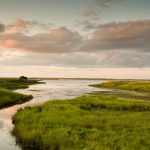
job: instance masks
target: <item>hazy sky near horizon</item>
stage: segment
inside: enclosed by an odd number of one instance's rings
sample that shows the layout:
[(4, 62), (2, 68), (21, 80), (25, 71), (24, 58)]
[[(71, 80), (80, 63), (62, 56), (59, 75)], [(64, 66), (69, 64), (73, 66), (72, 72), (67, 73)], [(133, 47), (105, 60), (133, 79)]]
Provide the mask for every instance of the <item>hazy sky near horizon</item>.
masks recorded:
[[(71, 0), (0, 0), (0, 67), (3, 72), (0, 72), (0, 76), (16, 76), (23, 74), (30, 76), (43, 76), (52, 77), (56, 76), (61, 77), (78, 77), (103, 77), (110, 76), (112, 71), (111, 67), (116, 74), (112, 73), (113, 78), (123, 75), (120, 69), (124, 67), (124, 76), (128, 75), (128, 78), (150, 78), (150, 16), (150, 0)], [(92, 73), (97, 71), (97, 75)], [(75, 69), (76, 72), (71, 71)]]

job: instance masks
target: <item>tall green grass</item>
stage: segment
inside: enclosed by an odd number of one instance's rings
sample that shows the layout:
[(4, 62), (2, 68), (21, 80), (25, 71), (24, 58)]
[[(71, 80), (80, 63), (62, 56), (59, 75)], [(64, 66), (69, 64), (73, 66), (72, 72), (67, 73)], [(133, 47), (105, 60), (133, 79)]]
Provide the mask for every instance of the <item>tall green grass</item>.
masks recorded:
[(9, 90), (1, 88), (0, 89), (0, 109), (6, 107), (11, 106), (15, 104), (20, 104), (29, 100), (32, 99), (32, 95), (24, 95), (19, 93), (13, 92)]
[(17, 142), (20, 143), (23, 149), (50, 150), (138, 150), (136, 149), (145, 150), (150, 150), (150, 103), (147, 102), (125, 99), (115, 96), (98, 96), (92, 95), (90, 96), (84, 96), (70, 100), (66, 100), (50, 101), (42, 105), (31, 108), (21, 109), (13, 118), (13, 122), (15, 126), (12, 133), (16, 136)]
[(32, 95), (26, 95), (20, 94), (12, 91), (10, 90), (14, 90), (24, 88), (28, 88), (29, 85), (41, 83), (37, 80), (22, 80), (14, 78), (0, 78), (0, 109), (2, 108), (11, 106), (16, 104), (20, 104), (25, 102), (31, 99), (32, 99)]

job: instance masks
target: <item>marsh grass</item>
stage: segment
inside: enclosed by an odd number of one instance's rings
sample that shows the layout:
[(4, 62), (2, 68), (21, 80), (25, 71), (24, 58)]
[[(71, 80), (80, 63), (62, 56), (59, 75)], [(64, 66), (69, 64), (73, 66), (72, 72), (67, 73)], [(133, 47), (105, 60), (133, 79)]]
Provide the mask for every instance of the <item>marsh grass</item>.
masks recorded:
[(28, 88), (29, 85), (41, 83), (37, 80), (23, 80), (12, 78), (0, 78), (0, 109), (3, 108), (11, 106), (16, 104), (20, 104), (25, 102), (33, 98), (32, 95), (25, 95), (12, 91), (13, 90), (24, 88)]
[(91, 86), (101, 88), (105, 88), (116, 89), (127, 90), (131, 90), (141, 92), (148, 92), (149, 94), (150, 90), (150, 81), (111, 81), (107, 82), (100, 84), (93, 84), (89, 86)]
[(9, 90), (1, 88), (0, 89), (0, 109), (3, 108), (11, 106), (15, 104), (20, 104), (29, 100), (32, 99), (32, 95), (24, 95), (19, 93), (13, 92)]
[(27, 80), (14, 79), (16, 78), (12, 79), (14, 78), (0, 78), (0, 87), (3, 88), (11, 90), (21, 89), (26, 88), (28, 88), (29, 85), (37, 84), (42, 83), (37, 80), (29, 80), (31, 79)]
[(101, 96), (91, 95), (89, 96), (84, 96), (77, 98), (69, 100), (64, 100), (50, 101), (42, 105), (31, 108), (30, 107), (20, 110), (13, 118), (13, 122), (15, 126), (13, 130), (12, 134), (16, 136), (17, 142), (20, 143), (23, 149), (50, 150), (138, 150), (136, 149), (145, 150), (149, 150), (150, 148), (150, 103), (146, 102), (126, 99), (126, 100), (116, 96)]

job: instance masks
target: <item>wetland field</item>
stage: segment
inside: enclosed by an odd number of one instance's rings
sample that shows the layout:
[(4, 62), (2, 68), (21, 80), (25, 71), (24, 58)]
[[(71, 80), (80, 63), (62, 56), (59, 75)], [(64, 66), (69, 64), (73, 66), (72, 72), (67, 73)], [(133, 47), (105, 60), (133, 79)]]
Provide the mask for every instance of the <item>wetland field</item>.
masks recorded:
[[(4, 79), (1, 79), (2, 84), (0, 91), (1, 97), (0, 101), (7, 96), (10, 99), (15, 101), (9, 105), (6, 104), (7, 108), (3, 109), (5, 104), (3, 106), (0, 111), (0, 120), (4, 126), (0, 128), (0, 133), (5, 134), (6, 132), (1, 132), (4, 128), (8, 134), (5, 139), (8, 143), (4, 144), (2, 140), (0, 140), (1, 145), (0, 149), (23, 150), (86, 150), (134, 150), (138, 149), (143, 150), (150, 150), (150, 102), (150, 81), (128, 80), (102, 80), (98, 79), (94, 80), (88, 79), (84, 80), (76, 79), (64, 79), (40, 80), (45, 84), (40, 84), (39, 80), (18, 81), (13, 79), (4, 84)], [(30, 87), (22, 88), (12, 87), (12, 83), (17, 82), (21, 86), (28, 86)], [(5, 116), (9, 117), (7, 121), (3, 117)], [(17, 103), (15, 98), (16, 96), (18, 98)], [(9, 124), (5, 125), (9, 120)], [(21, 104), (23, 102), (27, 103)]]

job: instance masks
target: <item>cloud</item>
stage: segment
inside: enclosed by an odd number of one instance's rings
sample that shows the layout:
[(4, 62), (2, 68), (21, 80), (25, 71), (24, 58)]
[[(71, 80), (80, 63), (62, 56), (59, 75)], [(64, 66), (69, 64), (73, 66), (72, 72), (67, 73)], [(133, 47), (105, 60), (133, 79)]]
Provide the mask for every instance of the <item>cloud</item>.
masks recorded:
[(4, 32), (5, 30), (5, 25), (4, 24), (0, 24), (0, 33)]
[[(114, 22), (102, 25), (95, 27), (95, 31), (92, 34), (88, 35), (92, 38), (88, 39), (87, 37), (82, 36), (77, 32), (72, 31), (69, 29), (65, 27), (50, 29), (47, 32), (43, 33), (38, 33), (31, 36), (26, 35), (22, 33), (6, 33), (2, 35), (0, 35), (0, 46), (4, 48), (10, 48), (15, 49), (19, 51), (23, 51), (39, 53), (64, 53), (73, 52), (71, 53), (78, 52), (93, 52), (107, 50), (126, 50), (139, 51), (143, 52), (145, 51), (150, 52), (150, 20), (134, 20), (136, 21), (118, 22)], [(26, 26), (25, 22), (20, 21), (15, 23), (19, 26)]]
[(86, 49), (87, 51), (91, 51), (110, 50), (134, 50), (145, 51), (150, 52), (150, 20), (134, 20), (136, 21), (119, 22), (115, 23), (115, 22), (102, 25), (98, 26), (93, 34), (91, 39), (87, 40), (85, 44), (82, 49)]
[(17, 41), (12, 39), (8, 39), (8, 40), (1, 41), (0, 44), (6, 48), (13, 48), (17, 46), (18, 44), (18, 42)]
[(41, 22), (36, 20), (30, 21), (18, 18), (16, 19), (11, 23), (7, 25), (6, 30), (7, 28), (6, 32), (9, 33), (13, 33), (11, 34), (18, 33), (25, 33), (29, 32), (35, 27), (37, 27), (41, 30), (47, 30), (51, 27), (55, 25), (51, 23), (49, 23), (45, 24)]
[(20, 33), (27, 32), (29, 30), (30, 26), (27, 21), (26, 21), (22, 19), (18, 18), (19, 19), (15, 19), (13, 22), (8, 25), (7, 24), (7, 28), (6, 33), (12, 33), (12, 34), (16, 33)]
[(101, 63), (99, 64), (103, 65), (103, 67), (132, 67), (150, 67), (150, 63), (149, 58), (150, 60), (150, 53), (145, 52), (145, 53), (138, 52), (132, 51), (127, 51), (129, 50), (123, 51), (117, 51), (111, 50), (109, 51), (103, 51), (101, 54)]
[(82, 30), (87, 32), (88, 31), (96, 28), (96, 24), (91, 22), (92, 21), (86, 20), (77, 20), (76, 22), (78, 27), (81, 27), (82, 29)]
[(45, 53), (37, 54), (29, 54), (23, 55), (12, 52), (13, 53), (6, 53), (2, 55), (2, 59), (0, 59), (0, 65), (6, 65), (4, 66), (11, 65), (17, 66), (19, 65), (23, 66), (23, 65), (52, 66), (74, 67), (81, 68), (96, 68), (115, 67), (136, 67), (134, 68), (141, 67), (150, 67), (150, 60), (149, 62), (150, 54), (148, 53), (141, 53), (126, 51), (114, 51), (110, 50), (112, 51), (102, 51), (95, 54), (93, 53), (85, 53), (79, 52), (75, 53), (71, 53), (61, 54), (63, 53), (55, 54), (49, 54)]
[(51, 29), (46, 33), (41, 33), (30, 36), (25, 35), (21, 33), (10, 34), (0, 35), (0, 46), (4, 48), (11, 48), (20, 51), (32, 52), (39, 53), (58, 53), (73, 52), (79, 49), (80, 43), (82, 42), (82, 38), (77, 32), (73, 32), (65, 27), (60, 27), (62, 28), (55, 29)]
[(117, 41), (128, 40), (136, 39), (140, 37), (147, 36), (145, 37), (149, 36), (150, 30), (150, 20), (137, 20), (135, 21), (120, 22), (116, 23), (115, 22), (103, 25), (101, 25), (97, 28), (99, 28), (95, 33), (95, 38), (97, 38), (101, 40)]
[[(80, 35), (79, 33), (71, 30), (66, 27), (54, 28), (49, 29), (45, 32), (37, 33), (29, 36), (22, 32), (18, 33), (9, 33), (5, 32), (2, 34), (0, 34), (0, 53), (1, 57), (0, 64), (3, 65), (18, 65), (18, 61), (20, 65), (45, 65), (68, 66), (91, 67), (126, 67), (150, 67), (150, 42), (150, 20), (134, 20), (136, 21), (117, 22), (113, 22), (106, 24), (101, 25), (94, 27), (95, 31), (89, 34), (89, 36)], [(21, 21), (16, 22), (16, 26), (27, 26)]]
[[(77, 32), (72, 31), (65, 27), (62, 27), (53, 29), (49, 29), (48, 32), (42, 33), (38, 33), (31, 36), (28, 36), (22, 33), (6, 33), (2, 35), (0, 35), (0, 46), (6, 48), (10, 48), (15, 49), (19, 51), (24, 51), (38, 53), (64, 53), (73, 52), (71, 53), (78, 52), (93, 52), (107, 50), (124, 50), (139, 51), (143, 52), (146, 51), (150, 51), (150, 20), (134, 20), (136, 21), (118, 22), (114, 22), (102, 25), (95, 27), (95, 31), (92, 34), (88, 35), (92, 38), (88, 39), (87, 37), (82, 36)], [(19, 26), (26, 26), (25, 22), (20, 21), (15, 23)]]
[(81, 27), (82, 30), (92, 30), (96, 27), (100, 20), (102, 12), (105, 10), (103, 9), (110, 8), (113, 2), (118, 1), (122, 1), (120, 0), (89, 0), (89, 2), (85, 9), (81, 15), (80, 19), (77, 19), (76, 22), (79, 27)]
[(111, 5), (113, 1), (116, 1), (114, 0), (90, 0), (90, 2), (87, 6), (85, 10), (82, 15), (82, 16), (86, 17), (90, 18), (88, 17), (95, 19), (98, 17), (101, 12), (103, 8), (109, 8)]

